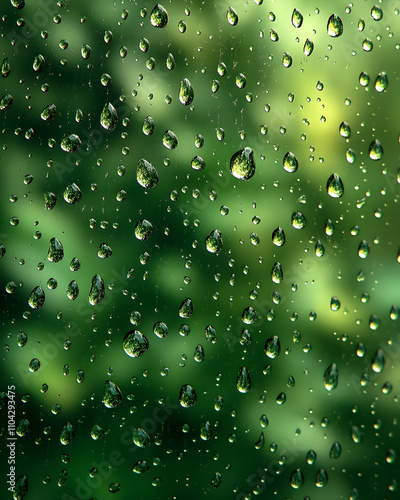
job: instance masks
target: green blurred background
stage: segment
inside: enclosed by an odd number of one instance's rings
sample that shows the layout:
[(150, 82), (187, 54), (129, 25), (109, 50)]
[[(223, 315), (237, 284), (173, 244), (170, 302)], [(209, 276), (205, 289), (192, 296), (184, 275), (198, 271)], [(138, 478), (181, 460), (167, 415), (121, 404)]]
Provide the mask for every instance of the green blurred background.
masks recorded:
[[(398, 435), (399, 345), (396, 305), (400, 303), (398, 248), (399, 88), (399, 15), (397, 2), (382, 2), (382, 20), (372, 18), (373, 3), (253, 1), (210, 2), (188, 1), (164, 2), (169, 24), (158, 29), (149, 22), (154, 3), (124, 1), (70, 2), (41, 1), (16, 9), (11, 1), (2, 2), (2, 38), (3, 70), (2, 95), (12, 94), (13, 104), (1, 113), (3, 140), (1, 153), (2, 181), (0, 242), (6, 251), (1, 259), (3, 355), (1, 376), (3, 392), (11, 383), (17, 386), (17, 422), (22, 420), (17, 445), (17, 475), (29, 478), (26, 498), (107, 499), (115, 488), (118, 499), (232, 498), (349, 499), (398, 499)], [(228, 167), (232, 155), (245, 146), (254, 149), (256, 173), (248, 182), (233, 178)], [(149, 349), (139, 358), (129, 358), (121, 347), (125, 333), (136, 328), (148, 337)], [(145, 158), (158, 170), (158, 186), (146, 190), (135, 179), (138, 159)], [(106, 379), (118, 385), (124, 397), (114, 410), (101, 403)], [(92, 277), (98, 273), (105, 282), (105, 299), (95, 307), (87, 301)], [(104, 104), (112, 103), (119, 115), (116, 130), (106, 131), (99, 122)], [(182, 78), (189, 78), (194, 90), (194, 104), (184, 107), (177, 96)], [(328, 196), (325, 183), (334, 172), (342, 178), (345, 194), (339, 199)], [(334, 362), (339, 367), (339, 386), (329, 393), (323, 383), (324, 370)], [(222, 232), (223, 248), (217, 256), (206, 251), (205, 238), (216, 228)], [(3, 393), (1, 471), (6, 478), (7, 401)], [(179, 390), (186, 383), (196, 389), (197, 403), (188, 409), (179, 405)], [(253, 386), (245, 395), (236, 390), (236, 376), (243, 365), (249, 370)], [(77, 153), (67, 153), (59, 146), (65, 134), (78, 134), (83, 144)], [(272, 334), (280, 337), (281, 353), (275, 360), (265, 356), (264, 343)], [(135, 237), (135, 224), (144, 218), (153, 223), (152, 235), (143, 242)], [(42, 309), (28, 307), (30, 291), (40, 285), (47, 295)], [(59, 238), (65, 253), (57, 264), (47, 258), (50, 239)], [(326, 22), (334, 12), (343, 20), (343, 35), (329, 37)], [(132, 428), (147, 428), (151, 444), (142, 449), (132, 442)], [(63, 192), (70, 183), (77, 183), (83, 195), (76, 205), (65, 202)], [(290, 150), (300, 163), (296, 173), (285, 172), (282, 158)], [(179, 305), (190, 296), (195, 310), (188, 320), (178, 316)], [(377, 162), (368, 156), (369, 145), (378, 138), (385, 153)], [(286, 233), (286, 244), (279, 248), (272, 243), (271, 232), (280, 225)], [(378, 348), (385, 354), (385, 368), (377, 374), (370, 364)], [(75, 438), (66, 446), (59, 441), (67, 421), (75, 428)], [(292, 471), (301, 467), (305, 484), (297, 490), (289, 484)], [(166, 129), (177, 135), (178, 146), (170, 151), (161, 140)], [(303, 212), (307, 224), (301, 231), (291, 225), (292, 212)], [(273, 263), (281, 262), (284, 278), (278, 285), (270, 279)], [(249, 305), (257, 311), (257, 321), (246, 326), (241, 314)], [(168, 336), (159, 339), (152, 331), (157, 321), (168, 324)], [(151, 470), (142, 475), (131, 472), (134, 463), (146, 459)], [(378, 93), (374, 82), (381, 71), (387, 74), (387, 90)], [(41, 111), (53, 103), (57, 111), (54, 121), (41, 120)], [(79, 285), (79, 296), (73, 302), (65, 294), (72, 279)], [(113, 248), (110, 258), (99, 258), (96, 251), (103, 242)], [(198, 154), (206, 161), (205, 170), (193, 170), (190, 160)], [(333, 460), (328, 454), (335, 440), (342, 445), (342, 456)], [(324, 488), (315, 485), (318, 471), (324, 468), (329, 478)], [(155, 121), (154, 133), (146, 136), (142, 127), (148, 115)], [(294, 8), (302, 12), (303, 24), (297, 29), (291, 21)], [(244, 327), (252, 333), (252, 343), (242, 346), (239, 340)], [(229, 6), (236, 10), (239, 22), (233, 27), (226, 18)], [(361, 259), (357, 250), (363, 240), (370, 246), (368, 258)], [(105, 436), (96, 440), (90, 436), (94, 424), (104, 428)], [(211, 439), (203, 440), (199, 432), (206, 421), (210, 423)], [(343, 138), (338, 129), (343, 121), (351, 126), (351, 137)], [(45, 193), (53, 193), (57, 200), (53, 208), (45, 208)], [(40, 53), (46, 62), (40, 72), (31, 66)], [(193, 360), (197, 345), (204, 347), (205, 360)], [(206, 326), (215, 328), (217, 341), (206, 340)], [(326, 252), (319, 258), (315, 253), (315, 242), (320, 239)], [(308, 57), (302, 49), (307, 38), (315, 45)], [(290, 68), (281, 64), (285, 51), (293, 57)], [(70, 261), (78, 257), (81, 269), (71, 272)], [(215, 397), (223, 396), (223, 410), (214, 409)], [(358, 78), (365, 71), (371, 82), (364, 87)], [(333, 296), (341, 302), (337, 312), (329, 307)], [(34, 357), (41, 363), (34, 373), (28, 367)], [(315, 450), (316, 462), (307, 464), (308, 450)], [(356, 154), (353, 164), (345, 159), (349, 147)], [(86, 60), (80, 50), (85, 43), (92, 48)], [(373, 41), (373, 50), (363, 51), (364, 39)], [(247, 86), (238, 88), (237, 76), (243, 73)], [(179, 334), (182, 323), (191, 327), (188, 336)], [(194, 138), (201, 133), (205, 145), (198, 149)], [(167, 69), (168, 54), (173, 54), (175, 68)], [(334, 232), (327, 235), (326, 220), (332, 220)], [(57, 289), (47, 288), (50, 277), (57, 281)], [(287, 395), (283, 405), (275, 402), (280, 393)], [(264, 447), (254, 447), (263, 431)], [(260, 426), (260, 416), (265, 415), (270, 425)], [(250, 233), (257, 233), (259, 244), (252, 244)], [(281, 460), (280, 475), (270, 474)], [(1, 498), (12, 498), (5, 488)]]

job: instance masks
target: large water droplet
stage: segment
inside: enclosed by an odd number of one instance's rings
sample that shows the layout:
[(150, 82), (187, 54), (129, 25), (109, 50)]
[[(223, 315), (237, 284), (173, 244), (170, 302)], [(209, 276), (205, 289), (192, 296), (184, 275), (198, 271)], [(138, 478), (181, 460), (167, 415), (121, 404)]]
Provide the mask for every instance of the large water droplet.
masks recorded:
[(102, 401), (104, 405), (108, 408), (114, 408), (118, 406), (122, 401), (122, 394), (120, 388), (116, 384), (111, 381), (107, 380), (105, 383), (104, 391)]
[(112, 104), (107, 102), (104, 106), (100, 116), (100, 123), (103, 128), (108, 131), (112, 131), (116, 128), (118, 121), (118, 115), (116, 110)]
[(231, 158), (230, 163), (230, 169), (233, 176), (239, 179), (244, 180), (248, 180), (254, 175), (256, 166), (255, 167), (254, 154), (253, 149), (246, 147), (236, 152)]
[(111, 256), (113, 251), (112, 252), (112, 248), (109, 245), (105, 243), (101, 243), (97, 251), (97, 254), (99, 258), (107, 258)]
[(333, 173), (329, 178), (326, 185), (326, 188), (329, 195), (330, 196), (334, 198), (339, 198), (343, 196), (344, 192), (344, 186), (342, 181), (339, 175), (335, 173)]
[(190, 407), (194, 405), (197, 401), (197, 396), (194, 388), (189, 384), (186, 384), (181, 387), (179, 395), (179, 401), (182, 407)]
[(60, 440), (61, 444), (66, 445), (70, 444), (73, 440), (75, 436), (75, 430), (73, 425), (69, 422), (67, 422), (63, 427), (60, 436)]
[(42, 120), (47, 121), (53, 121), (55, 118), (57, 113), (56, 112), (56, 105), (54, 104), (50, 104), (46, 106), (41, 113), (40, 117), (41, 115)]
[(380, 21), (383, 17), (383, 12), (381, 8), (376, 5), (372, 7), (371, 12), (371, 17), (376, 21)]
[(338, 37), (342, 35), (343, 31), (343, 24), (341, 19), (338, 15), (334, 14), (332, 14), (329, 19), (327, 25), (327, 30), (328, 34), (332, 37)]
[(281, 347), (279, 337), (276, 335), (274, 335), (267, 339), (264, 348), (266, 355), (270, 358), (275, 358), (279, 355)]
[(186, 106), (191, 104), (193, 102), (194, 96), (194, 91), (191, 83), (187, 78), (183, 78), (180, 83), (179, 94), (179, 99), (182, 104)]
[(237, 390), (242, 393), (246, 393), (250, 391), (251, 387), (251, 379), (250, 374), (247, 368), (245, 367), (241, 367), (238, 372), (236, 383)]
[(271, 272), (271, 278), (274, 283), (278, 283), (279, 284), (283, 279), (283, 272), (282, 267), (280, 262), (276, 262), (273, 266)]
[(243, 323), (248, 324), (252, 324), (256, 322), (258, 318), (256, 310), (250, 306), (246, 308), (245, 308), (241, 316)]
[(136, 358), (144, 354), (149, 348), (149, 344), (148, 340), (145, 335), (140, 332), (141, 331), (133, 330), (128, 332), (125, 336), (123, 340), (123, 348), (125, 352), (128, 356)]
[(0, 110), (2, 111), (6, 111), (12, 105), (13, 101), (13, 96), (9, 94), (4, 94), (6, 95), (3, 95), (0, 101)]
[(306, 225), (306, 219), (304, 215), (300, 212), (293, 212), (291, 217), (291, 221), (292, 225), (295, 229), (303, 229)]
[(65, 152), (70, 153), (76, 153), (81, 148), (82, 144), (80, 137), (78, 135), (70, 133), (71, 134), (65, 134), (61, 142), (61, 147)]
[(92, 279), (91, 283), (91, 287), (89, 293), (89, 303), (92, 305), (97, 305), (103, 300), (105, 293), (105, 289), (104, 282), (100, 275), (96, 274)]
[(336, 441), (332, 444), (329, 455), (331, 459), (338, 459), (340, 456), (342, 452), (342, 448), (339, 442)]
[(45, 59), (43, 55), (41, 54), (37, 54), (39, 55), (35, 56), (33, 64), (33, 68), (35, 72), (38, 72), (43, 70), (45, 62)]
[(291, 473), (290, 480), (290, 484), (294, 489), (298, 489), (303, 486), (304, 482), (304, 477), (302, 472), (300, 468), (298, 468)]
[(201, 439), (207, 441), (210, 439), (211, 439), (212, 434), (210, 422), (208, 421), (206, 421), (201, 424), (200, 435)]
[(372, 360), (372, 366), (373, 370), (377, 373), (380, 373), (383, 369), (385, 365), (385, 360), (384, 353), (382, 349), (378, 349), (375, 354)]
[(332, 363), (332, 364), (328, 366), (324, 373), (323, 379), (326, 390), (330, 391), (334, 390), (337, 386), (338, 384), (339, 372), (336, 363)]
[(78, 203), (81, 199), (82, 195), (82, 193), (78, 185), (74, 183), (70, 183), (65, 189), (63, 195), (63, 197), (66, 202), (70, 204), (74, 204)]
[(299, 10), (298, 9), (294, 9), (293, 11), (291, 20), (293, 25), (295, 28), (299, 28), (302, 26), (303, 22), (303, 16)]
[(237, 13), (234, 8), (230, 6), (227, 11), (226, 17), (230, 25), (235, 26), (239, 23), (238, 22), (239, 18)]
[(38, 309), (42, 307), (45, 301), (45, 293), (42, 287), (38, 286), (36, 286), (31, 292), (29, 297), (28, 302), (31, 308), (36, 309)]
[(211, 253), (213, 253), (218, 254), (221, 250), (223, 246), (222, 236), (220, 230), (216, 229), (210, 233), (206, 238), (205, 243), (206, 249)]
[(316, 476), (316, 486), (320, 488), (324, 487), (326, 484), (328, 480), (328, 475), (325, 469), (321, 468), (323, 469), (318, 470)]
[(138, 163), (136, 175), (138, 183), (145, 188), (148, 189), (152, 188), (156, 186), (158, 182), (158, 173), (155, 167), (149, 162), (143, 158), (138, 160)]
[(179, 308), (179, 316), (182, 318), (190, 318), (193, 313), (193, 303), (191, 298), (185, 298), (187, 299), (183, 300)]
[(283, 166), (286, 171), (292, 173), (296, 172), (298, 168), (298, 161), (295, 155), (291, 152), (287, 152), (284, 157), (283, 160)]
[(61, 242), (58, 238), (53, 237), (50, 241), (49, 246), (47, 257), (50, 262), (54, 262), (55, 263), (59, 262), (63, 259), (64, 255), (64, 251), (63, 246)]
[(133, 471), (134, 472), (138, 474), (143, 474), (149, 471), (149, 467), (150, 469), (148, 462), (144, 460), (139, 460), (134, 464), (132, 469)]
[(351, 130), (350, 125), (346, 122), (343, 121), (340, 125), (339, 128), (339, 132), (341, 136), (345, 138), (349, 138), (351, 135)]
[(150, 136), (154, 133), (155, 127), (155, 123), (152, 117), (151, 116), (147, 116), (144, 120), (142, 128), (142, 130), (145, 135)]
[(147, 240), (150, 236), (152, 232), (153, 228), (153, 225), (148, 220), (144, 219), (139, 221), (138, 221), (135, 227), (135, 237), (139, 240), (143, 241)]
[(369, 155), (372, 160), (380, 160), (384, 154), (383, 149), (379, 140), (377, 139), (376, 139), (370, 144), (369, 149)]
[(293, 62), (292, 56), (287, 52), (284, 52), (282, 60), (282, 65), (286, 68), (292, 67), (291, 66)]
[(279, 227), (278, 227), (273, 231), (272, 236), (272, 241), (276, 246), (280, 246), (279, 247), (284, 245), (286, 240), (285, 234), (283, 228)]
[(166, 10), (161, 4), (157, 4), (153, 9), (150, 16), (150, 22), (152, 26), (159, 28), (163, 28), (167, 25), (168, 21), (168, 14)]
[[(15, 488), (14, 492), (13, 497), (14, 500), (22, 500), (26, 495), (28, 491), (28, 478), (26, 475), (22, 475), (17, 478), (15, 482)], [(18, 1), (20, 0), (16, 0), (14, 1)]]
[(352, 426), (351, 429), (351, 436), (354, 442), (354, 443), (358, 444), (362, 442), (362, 434), (360, 430), (357, 426)]
[(1, 68), (1, 74), (3, 78), (4, 78), (8, 77), (11, 71), (11, 67), (9, 58), (5, 58), (2, 63)]
[(303, 48), (303, 52), (306, 56), (310, 56), (312, 53), (314, 49), (314, 44), (311, 40), (307, 38), (304, 44)]
[(380, 72), (377, 77), (375, 83), (375, 89), (379, 92), (384, 92), (387, 88), (388, 84), (388, 80), (386, 72)]
[(168, 149), (172, 150), (176, 148), (178, 144), (178, 139), (176, 135), (170, 130), (166, 130), (168, 131), (165, 131), (162, 137), (162, 141), (164, 146)]
[(144, 448), (150, 445), (150, 438), (147, 432), (143, 429), (139, 427), (133, 429), (132, 434), (133, 441), (135, 445), (141, 448)]
[(78, 297), (79, 293), (79, 287), (76, 281), (74, 280), (72, 280), (68, 285), (66, 293), (67, 297), (71, 300), (75, 300)]

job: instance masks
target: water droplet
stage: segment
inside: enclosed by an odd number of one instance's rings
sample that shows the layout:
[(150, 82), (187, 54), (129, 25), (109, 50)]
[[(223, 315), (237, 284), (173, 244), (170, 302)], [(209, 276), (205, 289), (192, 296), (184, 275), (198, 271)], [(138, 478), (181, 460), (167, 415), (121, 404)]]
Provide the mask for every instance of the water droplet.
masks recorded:
[(293, 11), (291, 20), (293, 25), (295, 28), (299, 28), (302, 26), (303, 22), (303, 16), (299, 10), (298, 9), (294, 9)]
[(81, 54), (84, 59), (88, 59), (90, 57), (91, 53), (91, 47), (89, 45), (85, 44), (81, 47)]
[(42, 54), (37, 54), (39, 55), (35, 56), (33, 64), (33, 68), (35, 72), (39, 72), (43, 70), (45, 62), (45, 58), (44, 57)]
[(168, 130), (163, 134), (162, 139), (163, 145), (168, 149), (172, 150), (176, 148), (178, 144), (178, 139), (176, 135), (170, 130)]
[(176, 64), (175, 59), (173, 55), (174, 54), (168, 53), (166, 61), (166, 66), (168, 70), (172, 70), (175, 68)]
[(351, 134), (351, 129), (348, 123), (343, 121), (340, 125), (339, 128), (339, 132), (341, 136), (345, 138), (349, 138)]
[(332, 445), (329, 455), (331, 459), (337, 459), (341, 456), (342, 450), (342, 448), (339, 442), (335, 441)]
[(286, 239), (284, 231), (282, 228), (283, 227), (278, 227), (273, 231), (272, 236), (272, 242), (277, 246), (283, 246), (285, 243)]
[(384, 353), (382, 349), (378, 349), (375, 354), (372, 360), (372, 366), (373, 370), (377, 373), (380, 373), (383, 369), (385, 365), (385, 360)]
[(365, 39), (362, 44), (362, 47), (364, 51), (368, 52), (372, 51), (373, 47), (373, 44), (371, 40), (367, 39)]
[(161, 4), (157, 4), (153, 9), (150, 16), (150, 22), (152, 26), (159, 28), (163, 28), (167, 25), (168, 21), (168, 14), (166, 10)]
[(194, 360), (198, 362), (202, 362), (205, 358), (205, 355), (203, 347), (199, 344), (195, 349), (194, 354)]
[(151, 116), (147, 116), (144, 120), (142, 128), (142, 130), (145, 135), (150, 136), (154, 133), (155, 127), (155, 123), (152, 117)]
[(298, 161), (295, 155), (291, 152), (287, 152), (284, 157), (283, 160), (283, 166), (286, 171), (292, 173), (296, 172), (298, 168)]
[(334, 198), (339, 198), (343, 196), (344, 192), (344, 186), (341, 179), (338, 174), (334, 173), (333, 173), (329, 178), (326, 185), (326, 188), (329, 195), (330, 196)]
[(379, 21), (382, 19), (383, 15), (382, 9), (375, 5), (375, 6), (372, 7), (371, 12), (371, 16), (375, 21)]
[(75, 300), (78, 297), (79, 293), (79, 287), (76, 281), (74, 280), (72, 280), (68, 285), (66, 293), (67, 297), (71, 300)]
[(11, 4), (14, 8), (18, 9), (22, 9), (25, 5), (25, 0), (11, 0)]
[(38, 286), (34, 287), (30, 294), (28, 301), (28, 303), (32, 309), (38, 309), (42, 307), (45, 301), (45, 293), (42, 287)]
[(210, 423), (209, 421), (206, 421), (201, 424), (200, 435), (201, 439), (206, 441), (210, 439), (212, 435)]
[(144, 241), (148, 239), (152, 233), (153, 227), (153, 225), (148, 220), (144, 219), (139, 221), (138, 221), (135, 227), (135, 237), (139, 240)]
[[(15, 482), (15, 488), (14, 492), (13, 497), (14, 500), (22, 500), (26, 495), (28, 491), (28, 478), (26, 475), (22, 475), (17, 478)], [(24, 4), (24, 1), (18, 0), (13, 0), (13, 1)]]
[(61, 444), (65, 445), (69, 445), (73, 440), (75, 436), (75, 430), (73, 425), (69, 422), (67, 422), (63, 427), (60, 436), (60, 440)]
[(230, 6), (227, 11), (226, 17), (230, 25), (235, 26), (238, 24), (238, 19), (239, 21), (238, 15), (234, 9)]
[(97, 305), (103, 300), (105, 293), (105, 289), (104, 282), (100, 275), (96, 274), (92, 279), (91, 283), (91, 287), (89, 293), (89, 303), (92, 305)]
[(193, 312), (193, 303), (191, 298), (185, 298), (187, 299), (183, 300), (179, 308), (179, 316), (182, 318), (189, 318), (192, 316)]
[(258, 318), (255, 309), (254, 309), (250, 306), (246, 308), (245, 308), (242, 314), (241, 318), (244, 324), (252, 324), (256, 322)]
[(160, 338), (163, 338), (167, 336), (168, 334), (168, 326), (163, 322), (156, 322), (153, 327), (153, 331), (156, 336)]
[(262, 431), (260, 435), (260, 436), (256, 443), (255, 444), (255, 449), (257, 449), (258, 450), (263, 448), (265, 443), (264, 433)]
[(251, 381), (250, 374), (247, 368), (243, 367), (239, 369), (236, 382), (236, 386), (238, 391), (242, 393), (246, 393), (250, 391), (251, 387)]
[(149, 467), (150, 469), (148, 462), (144, 460), (139, 460), (141, 461), (138, 461), (134, 464), (132, 469), (133, 471), (134, 472), (138, 474), (143, 474), (149, 471)]
[(8, 109), (9, 109), (13, 102), (13, 96), (9, 94), (4, 94), (0, 101), (0, 109), (1, 111), (5, 111)]
[(300, 212), (293, 212), (291, 219), (292, 226), (296, 229), (303, 229), (306, 225), (306, 220), (304, 215)]
[(108, 379), (105, 383), (103, 396), (102, 401), (104, 405), (108, 408), (116, 408), (122, 401), (122, 394), (120, 388), (116, 384), (109, 380)]
[(145, 188), (148, 189), (152, 188), (156, 186), (158, 182), (158, 173), (155, 167), (149, 162), (143, 158), (138, 160), (138, 163), (136, 175), (138, 183)]
[(61, 142), (61, 146), (62, 150), (68, 153), (75, 153), (80, 150), (82, 144), (81, 140), (79, 136), (71, 133), (72, 134), (65, 134)]
[(223, 246), (223, 244), (221, 232), (217, 229), (216, 229), (210, 233), (206, 238), (205, 243), (206, 249), (211, 253), (218, 254), (221, 250)]
[(38, 371), (39, 370), (41, 365), (40, 361), (36, 358), (33, 358), (30, 362), (28, 366), (29, 371), (33, 373)]
[(380, 72), (377, 77), (375, 81), (375, 88), (379, 93), (384, 92), (387, 88), (388, 84), (388, 80), (386, 72)]
[(181, 387), (179, 395), (179, 401), (182, 407), (186, 407), (185, 408), (193, 406), (197, 401), (197, 396), (195, 391), (193, 387), (189, 384), (186, 384)]
[(272, 42), (275, 42), (279, 41), (279, 36), (277, 32), (275, 31), (277, 30), (271, 29), (270, 32), (270, 38)]
[(150, 437), (147, 432), (143, 429), (139, 427), (133, 429), (132, 434), (133, 441), (135, 445), (141, 448), (144, 448), (150, 445)]
[(362, 442), (362, 435), (360, 429), (356, 426), (352, 426), (351, 429), (351, 436), (354, 442), (354, 443), (358, 444)]
[(279, 284), (283, 279), (283, 272), (282, 267), (280, 262), (276, 262), (273, 266), (271, 272), (271, 278), (274, 283), (278, 283)]
[(243, 180), (247, 180), (251, 178), (255, 173), (255, 168), (254, 153), (252, 149), (248, 147), (246, 147), (236, 152), (231, 158), (230, 163), (230, 169), (233, 176), (239, 179)]
[(47, 256), (48, 260), (52, 262), (59, 262), (63, 259), (64, 255), (63, 245), (62, 244), (60, 240), (54, 237), (50, 240), (49, 248)]
[(298, 489), (303, 486), (304, 482), (304, 477), (302, 472), (300, 468), (298, 468), (291, 473), (290, 480), (290, 484), (294, 489)]
[(328, 34), (332, 37), (338, 37), (342, 35), (343, 31), (343, 24), (341, 19), (338, 15), (334, 14), (332, 14), (329, 19), (327, 25), (327, 30)]
[(74, 204), (78, 203), (81, 199), (82, 195), (82, 193), (78, 185), (74, 183), (72, 183), (67, 186), (64, 191), (63, 196), (64, 200), (68, 203), (70, 204)]
[(315, 463), (317, 456), (316, 452), (312, 449), (307, 452), (306, 459), (308, 465), (312, 465)]
[(360, 258), (364, 259), (368, 257), (370, 250), (369, 246), (367, 242), (367, 241), (364, 240), (360, 242), (358, 249), (358, 254)]
[(70, 265), (70, 270), (72, 271), (76, 271), (80, 269), (80, 262), (78, 258), (75, 257), (71, 260)]
[(332, 364), (328, 366), (324, 373), (323, 379), (325, 387), (327, 391), (331, 391), (335, 389), (336, 388), (338, 384), (339, 372), (336, 363), (332, 363)]
[(179, 94), (179, 99), (181, 103), (185, 106), (192, 104), (194, 97), (194, 91), (191, 83), (187, 78), (183, 78), (180, 83)]
[(312, 53), (314, 49), (314, 45), (312, 41), (311, 40), (307, 38), (304, 44), (303, 51), (303, 52), (306, 56), (310, 56)]
[(105, 434), (104, 429), (100, 426), (96, 424), (92, 426), (91, 432), (91, 436), (93, 440), (97, 440), (101, 439), (104, 435)]
[(112, 254), (112, 248), (108, 245), (105, 243), (101, 243), (97, 251), (97, 253), (98, 257), (103, 258), (107, 258), (111, 256)]
[(380, 160), (384, 154), (383, 149), (379, 140), (377, 139), (376, 139), (370, 144), (369, 149), (369, 155), (372, 160)]
[(317, 472), (316, 477), (316, 486), (319, 488), (321, 488), (325, 486), (328, 480), (328, 475), (325, 469), (322, 468)]
[(316, 244), (315, 242), (315, 254), (317, 257), (321, 257), (324, 255), (325, 251), (325, 249), (321, 241), (320, 240), (317, 240)]
[(293, 61), (292, 57), (288, 52), (284, 52), (282, 60), (282, 65), (286, 68), (292, 67), (291, 66)]
[(268, 357), (273, 359), (279, 356), (281, 347), (279, 338), (276, 334), (268, 338), (265, 344), (264, 349), (265, 352)]
[(100, 123), (103, 128), (108, 131), (112, 131), (116, 128), (118, 121), (118, 115), (116, 110), (114, 106), (110, 103), (106, 103), (104, 106), (100, 116)]
[(128, 356), (136, 358), (144, 354), (149, 348), (149, 344), (148, 340), (144, 334), (137, 330), (133, 330), (128, 332), (125, 336), (123, 340), (123, 348), (125, 352)]
[(203, 170), (206, 166), (206, 164), (204, 160), (201, 156), (196, 155), (196, 156), (192, 158), (191, 163), (191, 167), (195, 170)]
[(42, 120), (47, 121), (53, 121), (55, 118), (57, 113), (56, 110), (56, 105), (54, 104), (50, 104), (46, 106), (41, 113), (40, 117), (41, 115)]
[(215, 472), (211, 480), (211, 486), (215, 487), (216, 489), (221, 483), (222, 477), (221, 473), (217, 472)]
[(220, 411), (222, 410), (224, 405), (224, 401), (222, 396), (216, 396), (214, 403), (214, 408), (216, 411)]

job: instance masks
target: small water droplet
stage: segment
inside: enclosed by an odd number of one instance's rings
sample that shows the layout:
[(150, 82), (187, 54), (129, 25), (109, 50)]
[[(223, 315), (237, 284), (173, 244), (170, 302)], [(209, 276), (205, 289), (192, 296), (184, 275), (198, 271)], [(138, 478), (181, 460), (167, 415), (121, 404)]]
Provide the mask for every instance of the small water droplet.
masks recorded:
[(69, 445), (73, 440), (75, 436), (75, 429), (73, 425), (69, 422), (67, 422), (63, 427), (60, 436), (60, 440), (61, 444), (65, 445)]
[(314, 49), (314, 44), (311, 40), (307, 38), (304, 44), (303, 48), (303, 52), (306, 56), (310, 56), (312, 53)]
[(264, 349), (265, 352), (268, 357), (273, 359), (279, 356), (281, 347), (279, 338), (276, 334), (268, 338), (265, 344)]
[(100, 123), (103, 128), (108, 131), (112, 131), (116, 128), (118, 121), (118, 114), (114, 106), (110, 103), (106, 103), (103, 108), (100, 117)]
[(370, 144), (369, 149), (369, 155), (372, 160), (380, 160), (384, 154), (383, 149), (379, 140), (377, 139), (376, 139)]
[(185, 298), (187, 299), (183, 300), (179, 308), (179, 316), (182, 318), (189, 318), (192, 316), (193, 312), (193, 303), (191, 298)]
[(342, 452), (342, 448), (339, 442), (336, 441), (332, 444), (329, 455), (331, 459), (338, 459), (340, 456)]
[(296, 172), (298, 168), (298, 161), (295, 155), (291, 152), (287, 152), (284, 157), (283, 160), (283, 166), (286, 171), (292, 173)]
[(179, 99), (181, 103), (185, 106), (191, 105), (194, 99), (194, 91), (191, 83), (187, 78), (183, 78), (180, 83), (179, 94)]
[(223, 244), (221, 232), (217, 229), (216, 229), (210, 233), (206, 238), (205, 243), (206, 249), (211, 253), (218, 254), (221, 250), (223, 246)]
[(251, 178), (255, 173), (256, 168), (254, 158), (254, 153), (252, 149), (248, 147), (246, 147), (236, 152), (231, 158), (230, 163), (230, 170), (233, 176), (239, 179), (243, 180), (247, 180)]
[(372, 360), (372, 367), (374, 371), (374, 372), (379, 373), (382, 371), (385, 365), (385, 360), (384, 353), (382, 349), (378, 349), (375, 354)]
[(91, 287), (89, 293), (89, 303), (92, 305), (97, 305), (103, 300), (105, 293), (105, 289), (104, 282), (100, 275), (96, 274), (92, 279), (91, 283)]
[(333, 198), (340, 198), (343, 196), (344, 192), (344, 186), (342, 181), (339, 175), (335, 173), (333, 173), (329, 178), (327, 182), (326, 187), (328, 194)]
[(134, 472), (138, 474), (144, 474), (149, 471), (149, 467), (150, 469), (148, 462), (144, 460), (139, 460), (134, 464), (132, 469), (133, 471)]

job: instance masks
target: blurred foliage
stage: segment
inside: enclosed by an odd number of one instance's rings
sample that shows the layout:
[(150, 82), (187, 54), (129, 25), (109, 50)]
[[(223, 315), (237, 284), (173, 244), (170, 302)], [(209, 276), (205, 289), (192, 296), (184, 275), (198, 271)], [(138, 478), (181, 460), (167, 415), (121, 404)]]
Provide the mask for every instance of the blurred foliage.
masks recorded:
[[(296, 499), (397, 499), (399, 466), (396, 460), (400, 340), (397, 321), (399, 260), (398, 222), (399, 176), (399, 7), (397, 1), (323, 4), (264, 1), (201, 2), (196, 0), (156, 4), (130, 1), (4, 1), (1, 8), (2, 92), (2, 180), (0, 245), (2, 287), (2, 390), (15, 383), (20, 437), (17, 442), (17, 475), (29, 478), (26, 498), (104, 499), (113, 491), (122, 500), (134, 498), (220, 498), (249, 499), (259, 495)], [(7, 436), (7, 398), (1, 398), (2, 440)], [(8, 473), (6, 452), (1, 452), (1, 472)], [(369, 151), (376, 140), (384, 151)], [(231, 164), (254, 160), (255, 172), (246, 164)]]

